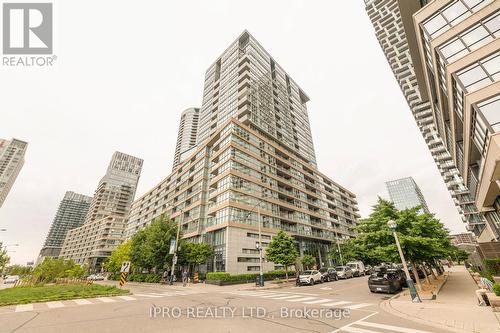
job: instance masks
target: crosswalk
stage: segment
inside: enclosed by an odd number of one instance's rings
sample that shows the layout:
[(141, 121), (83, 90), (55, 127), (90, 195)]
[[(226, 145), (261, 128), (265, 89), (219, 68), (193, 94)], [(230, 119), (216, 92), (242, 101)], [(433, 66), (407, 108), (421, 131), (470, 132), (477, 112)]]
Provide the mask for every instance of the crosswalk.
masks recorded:
[(0, 314), (39, 311), (49, 310), (68, 307), (80, 306), (98, 304), (108, 304), (119, 302), (123, 302), (134, 301), (144, 299), (154, 298), (186, 296), (196, 294), (204, 294), (204, 291), (180, 290), (170, 290), (163, 292), (150, 292), (116, 296), (78, 299), (59, 301), (44, 302), (11, 306), (0, 307)]
[(287, 302), (299, 304), (341, 308), (353, 310), (360, 309), (374, 305), (370, 303), (359, 303), (352, 301), (335, 299), (333, 298), (324, 298), (316, 294), (304, 293), (297, 293), (273, 291), (229, 291), (224, 293), (247, 297), (255, 297), (263, 299), (276, 300), (282, 300)]
[(356, 333), (383, 333), (390, 331), (390, 332), (409, 333), (433, 333), (429, 331), (425, 331), (411, 328), (384, 324), (372, 322), (370, 321), (363, 320), (352, 323), (332, 332), (333, 333), (341, 332)]

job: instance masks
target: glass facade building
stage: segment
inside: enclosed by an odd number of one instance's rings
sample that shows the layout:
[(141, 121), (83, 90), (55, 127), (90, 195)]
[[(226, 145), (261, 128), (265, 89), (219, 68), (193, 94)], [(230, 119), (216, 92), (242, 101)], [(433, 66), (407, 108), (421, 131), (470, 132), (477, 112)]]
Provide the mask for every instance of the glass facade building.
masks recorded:
[[(209, 271), (223, 271), (231, 273), (255, 272), (259, 270), (259, 252), (257, 248), (259, 223), (262, 229), (262, 245), (264, 249), (280, 229), (294, 236), (299, 255), (311, 254), (316, 257), (318, 265), (332, 265), (328, 255), (331, 245), (356, 235), (354, 229), (359, 217), (355, 195), (317, 170), (306, 105), (308, 99), (305, 94), (246, 30), (206, 72), (203, 106), (200, 111), (198, 143), (194, 151), (164, 180), (134, 202), (127, 226), (126, 237), (130, 237), (160, 215), (165, 214), (180, 224), (183, 237), (192, 242), (207, 242), (214, 247), (215, 255), (205, 268)], [(265, 260), (263, 267), (265, 271), (283, 268)]]
[(391, 200), (395, 205), (398, 210), (402, 210), (416, 207), (421, 206), (419, 213), (430, 213), (426, 202), (422, 193), (420, 189), (412, 177), (408, 177), (399, 179), (386, 182), (386, 186)]
[[(468, 229), (479, 235), (487, 226), (487, 219), (474, 200), (476, 187), (474, 183), (467, 179), (461, 170), (463, 163), (463, 143), (453, 142), (451, 130), (454, 125), (449, 119), (447, 108), (444, 109), (437, 107), (436, 89), (446, 92), (449, 86), (445, 84), (445, 64), (470, 51), (461, 41), (467, 42), (474, 47), (479, 47), (481, 42), (477, 42), (467, 34), (461, 34), (462, 37), (450, 40), (442, 45), (442, 54), (446, 55), (438, 63), (428, 60), (422, 60), (420, 54), (430, 55), (430, 40), (435, 36), (450, 29), (486, 6), (489, 1), (470, 0), (443, 1), (448, 3), (448, 7), (434, 13), (430, 19), (424, 38), (419, 39), (417, 33), (422, 30), (414, 22), (413, 15), (433, 6), (437, 1), (399, 0), (374, 0), (365, 2), (368, 15), (374, 27), (376, 36), (406, 99), (420, 131), (460, 214)], [(440, 81), (426, 81), (426, 77), (434, 68), (438, 69), (436, 76)], [(487, 25), (491, 26), (490, 20), (486, 20)], [(484, 42), (491, 38), (484, 36)], [(452, 106), (453, 102), (444, 101)], [(448, 121), (440, 121), (444, 117)]]

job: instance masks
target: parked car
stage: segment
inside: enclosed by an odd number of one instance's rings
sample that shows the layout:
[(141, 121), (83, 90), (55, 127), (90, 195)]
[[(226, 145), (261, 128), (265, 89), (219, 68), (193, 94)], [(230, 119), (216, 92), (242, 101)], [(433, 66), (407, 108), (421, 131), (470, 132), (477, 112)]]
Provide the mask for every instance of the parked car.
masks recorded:
[(339, 278), (344, 279), (351, 278), (353, 277), (353, 273), (350, 267), (348, 266), (337, 266), (335, 269)]
[(346, 263), (346, 266), (350, 267), (353, 272), (353, 275), (356, 277), (363, 275), (364, 277), (365, 273), (365, 268), (364, 264), (360, 261), (354, 261)]
[(318, 271), (322, 274), (322, 281), (325, 282), (335, 281), (338, 280), (338, 276), (336, 270), (333, 268), (322, 268)]
[(383, 267), (376, 267), (370, 276), (368, 280), (368, 286), (371, 292), (377, 292), (394, 293), (398, 292), (402, 290), (401, 275), (397, 269), (390, 269)]
[(4, 280), (4, 284), (8, 284), (15, 283), (21, 278), (17, 275), (7, 275)]
[(300, 273), (295, 284), (300, 285), (306, 284), (313, 285), (316, 283), (321, 283), (322, 281), (322, 274), (317, 270), (307, 270), (301, 273)]
[(365, 273), (366, 275), (370, 275), (372, 273), (373, 269), (373, 267), (369, 265), (366, 265), (365, 268)]
[(92, 274), (87, 277), (87, 280), (97, 281), (104, 280), (104, 276), (100, 274)]

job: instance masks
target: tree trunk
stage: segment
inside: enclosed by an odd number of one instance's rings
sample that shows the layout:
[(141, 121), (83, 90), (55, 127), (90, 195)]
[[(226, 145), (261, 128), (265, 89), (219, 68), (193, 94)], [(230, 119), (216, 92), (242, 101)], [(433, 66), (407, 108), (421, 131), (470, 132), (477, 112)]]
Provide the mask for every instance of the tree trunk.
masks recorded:
[(428, 274), (427, 274), (425, 265), (426, 265), (424, 261), (423, 266), (423, 270), (425, 278), (426, 281), (429, 286), (430, 284), (430, 280)]
[(420, 290), (418, 291), (422, 291), (422, 285), (420, 279), (418, 275), (417, 267), (416, 267), (415, 263), (412, 262), (411, 264), (412, 266), (415, 279), (416, 279), (417, 287)]
[(288, 267), (289, 266), (285, 265), (285, 271), (286, 279), (288, 282)]
[(434, 279), (437, 279), (437, 277), (434, 271), (433, 266), (433, 265), (429, 263), (429, 265), (428, 265), (430, 269)]

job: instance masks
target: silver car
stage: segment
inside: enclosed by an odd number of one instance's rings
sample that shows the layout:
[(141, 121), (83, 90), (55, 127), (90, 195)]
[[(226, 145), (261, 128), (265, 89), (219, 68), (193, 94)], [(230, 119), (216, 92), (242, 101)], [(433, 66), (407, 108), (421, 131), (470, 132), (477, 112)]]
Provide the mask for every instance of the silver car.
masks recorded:
[(345, 279), (352, 278), (353, 276), (353, 272), (350, 267), (346, 266), (338, 266), (334, 269), (336, 269), (339, 279)]

